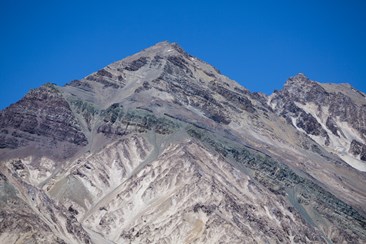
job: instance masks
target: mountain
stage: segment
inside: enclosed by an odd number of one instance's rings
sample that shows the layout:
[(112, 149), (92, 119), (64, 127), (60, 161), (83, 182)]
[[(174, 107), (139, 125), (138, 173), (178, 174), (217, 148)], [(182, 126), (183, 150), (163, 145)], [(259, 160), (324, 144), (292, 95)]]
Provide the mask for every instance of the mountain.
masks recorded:
[(301, 73), (289, 79), (283, 89), (269, 96), (259, 93), (253, 93), (223, 75), (216, 69), (203, 61), (188, 54), (176, 44), (161, 42), (134, 55), (112, 64), (80, 80), (75, 80), (62, 87), (52, 84), (46, 84), (29, 92), (24, 98), (0, 112), (0, 243), (292, 243), (366, 243), (366, 237), (366, 148), (365, 127), (366, 95), (347, 85), (323, 84), (311, 81)]
[(349, 84), (321, 84), (310, 80), (301, 73), (286, 82), (284, 89), (273, 94), (269, 99), (269, 103), (278, 115), (285, 117), (287, 121), (299, 130), (305, 133), (328, 151), (337, 155), (353, 167), (362, 171), (366, 171), (366, 147), (365, 143), (366, 135), (366, 95), (363, 93), (354, 89)]

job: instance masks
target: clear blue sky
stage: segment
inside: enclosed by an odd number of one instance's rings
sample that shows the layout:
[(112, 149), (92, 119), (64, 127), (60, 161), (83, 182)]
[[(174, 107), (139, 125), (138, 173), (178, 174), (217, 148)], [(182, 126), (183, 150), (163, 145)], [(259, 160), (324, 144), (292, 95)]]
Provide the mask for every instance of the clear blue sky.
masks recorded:
[(2, 0), (0, 4), (0, 25), (1, 29), (0, 48), (0, 109), (18, 100), (29, 90), (47, 82), (63, 85), (73, 79), (79, 79), (111, 63), (141, 50), (163, 40), (179, 43), (187, 52), (204, 60), (218, 68), (224, 74), (237, 81), (252, 91), (262, 91), (269, 94), (275, 89), (281, 89), (287, 78), (301, 72), (306, 74), (309, 78), (322, 82), (347, 82), (359, 90), (366, 91), (366, 0), (330, 0), (244, 1), (190, 1), (142, 1), (76, 1), (8, 1)]

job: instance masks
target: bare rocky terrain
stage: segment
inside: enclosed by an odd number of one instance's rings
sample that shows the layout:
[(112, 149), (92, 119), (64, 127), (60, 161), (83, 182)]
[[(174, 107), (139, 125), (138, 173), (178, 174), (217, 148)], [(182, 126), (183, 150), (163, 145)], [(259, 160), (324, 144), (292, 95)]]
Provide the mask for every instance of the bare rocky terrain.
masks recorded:
[(62, 87), (50, 83), (29, 92), (24, 98), (0, 112), (0, 243), (272, 243), (366, 243), (366, 95), (347, 84), (324, 84), (313, 81), (301, 73), (288, 79), (283, 89), (268, 96), (250, 91), (221, 74), (218, 70), (201, 60), (188, 54), (175, 43), (161, 42), (134, 55), (112, 64), (80, 80), (75, 80)]

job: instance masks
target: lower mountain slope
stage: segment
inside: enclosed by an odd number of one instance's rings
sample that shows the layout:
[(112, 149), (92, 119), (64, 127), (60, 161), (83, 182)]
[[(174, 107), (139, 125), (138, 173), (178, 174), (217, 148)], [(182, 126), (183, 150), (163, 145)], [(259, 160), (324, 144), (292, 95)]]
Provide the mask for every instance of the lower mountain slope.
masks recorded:
[[(31, 158), (8, 162), (5, 170), (14, 172), (6, 176), (18, 190), (22, 191), (21, 199), (12, 200), (18, 204), (27, 200), (30, 206), (39, 210), (28, 217), (35, 229), (32, 233), (37, 242), (47, 242), (44, 236), (60, 242), (131, 243), (241, 243), (243, 239), (250, 243), (314, 243), (338, 243), (342, 242), (363, 243), (366, 238), (366, 219), (361, 213), (320, 186), (318, 182), (310, 176), (292, 169), (264, 154), (240, 144), (231, 142), (206, 130), (190, 125), (168, 134), (161, 134), (151, 130), (137, 133), (132, 131), (96, 153), (87, 153), (76, 160), (66, 163), (58, 173), (34, 187), (29, 187), (31, 182), (36, 185), (35, 179), (30, 176), (45, 172), (31, 172), (32, 162)], [(5, 223), (12, 219), (12, 214), (4, 216)], [(36, 201), (32, 195), (26, 196), (35, 190)], [(17, 233), (25, 231), (14, 226)], [(18, 211), (13, 206), (7, 206), (13, 211)], [(69, 234), (76, 237), (71, 240)]]

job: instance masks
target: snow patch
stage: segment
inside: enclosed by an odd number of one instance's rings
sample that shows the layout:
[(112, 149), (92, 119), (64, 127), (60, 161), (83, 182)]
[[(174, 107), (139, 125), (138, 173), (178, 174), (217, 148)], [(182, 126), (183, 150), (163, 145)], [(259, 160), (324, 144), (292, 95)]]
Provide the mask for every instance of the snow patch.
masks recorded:
[(351, 166), (356, 169), (363, 172), (366, 172), (366, 163), (365, 163), (360, 160), (353, 157), (348, 154), (344, 154), (346, 155), (339, 155), (339, 157)]
[[(366, 164), (358, 158), (348, 153), (352, 140), (363, 141), (359, 133), (346, 122), (342, 121), (338, 118), (334, 119), (337, 126), (342, 132), (342, 133), (339, 132), (340, 137), (338, 137), (331, 132), (326, 126), (326, 122), (329, 116), (329, 106), (319, 106), (314, 103), (306, 103), (305, 105), (297, 102), (295, 102), (296, 106), (297, 106), (313, 116), (327, 133), (330, 139), (330, 143), (327, 147), (325, 144), (326, 139), (320, 136), (308, 135), (316, 142), (324, 147), (330, 152), (334, 153), (337, 155), (348, 164), (354, 168), (361, 171), (366, 171)], [(295, 121), (296, 122), (295, 118), (291, 118), (294, 125)], [(300, 129), (295, 125), (298, 130), (304, 131)]]
[(274, 110), (276, 107), (277, 105), (278, 104), (272, 101), (273, 97), (274, 97), (277, 95), (274, 93), (270, 95), (267, 100), (267, 105), (269, 106)]

